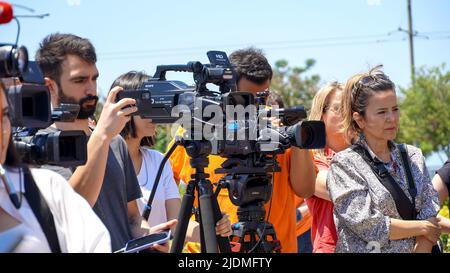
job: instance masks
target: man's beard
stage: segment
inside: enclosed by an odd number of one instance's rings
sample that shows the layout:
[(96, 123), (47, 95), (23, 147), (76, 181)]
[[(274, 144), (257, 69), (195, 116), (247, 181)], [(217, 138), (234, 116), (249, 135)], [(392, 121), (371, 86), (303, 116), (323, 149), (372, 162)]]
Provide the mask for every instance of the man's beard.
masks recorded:
[[(78, 114), (77, 119), (87, 119), (93, 115), (94, 115), (96, 108), (96, 107), (98, 100), (98, 96), (94, 96), (90, 95), (84, 97), (79, 100), (81, 101), (76, 101), (76, 99), (72, 97), (66, 96), (61, 88), (59, 86), (59, 97), (58, 95), (59, 104), (63, 103), (66, 104), (76, 104), (80, 106), (80, 109)], [(92, 105), (86, 105), (85, 103), (93, 101), (93, 100), (96, 102)]]

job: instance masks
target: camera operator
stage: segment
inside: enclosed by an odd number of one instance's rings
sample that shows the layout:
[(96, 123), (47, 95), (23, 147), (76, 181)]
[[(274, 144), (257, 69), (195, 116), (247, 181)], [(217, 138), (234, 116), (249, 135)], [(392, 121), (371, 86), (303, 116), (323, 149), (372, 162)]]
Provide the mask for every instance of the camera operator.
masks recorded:
[[(275, 172), (273, 180), (273, 195), (271, 212), (268, 221), (273, 224), (277, 237), (281, 241), (282, 252), (297, 253), (297, 242), (295, 234), (296, 221), (294, 196), (297, 195), (305, 197), (309, 197), (314, 193), (315, 167), (309, 151), (293, 147), (277, 157), (278, 162), (281, 168), (281, 172)], [(272, 77), (272, 70), (270, 65), (260, 49), (248, 48), (236, 51), (230, 55), (230, 60), (236, 72), (237, 89), (240, 91), (248, 91), (255, 95), (259, 92), (268, 91)], [(181, 181), (188, 182), (194, 170), (189, 163), (190, 158), (183, 147), (179, 146), (170, 157), (175, 179), (179, 182)], [(232, 223), (237, 222), (237, 207), (230, 202), (227, 189), (222, 189), (218, 197), (218, 202), (221, 210), (230, 215), (230, 219)], [(210, 175), (209, 179), (215, 184), (223, 175), (216, 174), (215, 171), (226, 159), (219, 156), (208, 155), (209, 165), (204, 171)], [(270, 201), (266, 206), (266, 213), (268, 210)], [(291, 167), (294, 161), (296, 164)]]
[(19, 162), (12, 140), (9, 112), (15, 110), (8, 107), (8, 103), (5, 94), (5, 87), (0, 80), (0, 124), (1, 130), (0, 139), (0, 174), (1, 178), (0, 187), (0, 239), (1, 251), (18, 252), (111, 252), (111, 247), (109, 233), (98, 217), (93, 212), (86, 200), (73, 191), (65, 179), (59, 175), (51, 171), (43, 169), (30, 169)]
[[(138, 200), (138, 205), (141, 215), (152, 191), (158, 168), (164, 157), (162, 154), (155, 150), (150, 149), (156, 142), (156, 126), (151, 119), (145, 119), (138, 116), (133, 116), (125, 126), (121, 133), (126, 142), (142, 192), (144, 196)], [(155, 197), (152, 204), (152, 210), (147, 221), (151, 226), (165, 222), (171, 219), (176, 219), (178, 215), (181, 205), (180, 195), (176, 184), (173, 177), (173, 172), (169, 162), (166, 162), (161, 180), (157, 189)], [(118, 77), (112, 85), (111, 89), (116, 86), (120, 86), (126, 90), (130, 89), (134, 90), (139, 88), (152, 77), (142, 72), (131, 71)], [(216, 232), (224, 237), (231, 235), (231, 226), (227, 215), (225, 215), (218, 223), (216, 227)], [(200, 237), (199, 226), (197, 222), (189, 221), (187, 241), (200, 242)], [(176, 231), (173, 228), (172, 232)]]
[(46, 82), (51, 94), (52, 106), (56, 107), (62, 103), (75, 103), (80, 105), (80, 112), (76, 121), (72, 123), (63, 123), (57, 122), (46, 130), (83, 130), (89, 137), (87, 163), (75, 169), (71, 169), (59, 167), (53, 168), (67, 178), (74, 189), (88, 201), (110, 232), (113, 251), (122, 248), (130, 239), (142, 236), (150, 232), (171, 227), (176, 224), (175, 220), (156, 227), (150, 230), (147, 223), (140, 215), (135, 201), (142, 196), (133, 166), (124, 140), (118, 135), (130, 118), (130, 114), (136, 111), (135, 100), (131, 99), (125, 99), (115, 102), (116, 96), (123, 88), (117, 87), (111, 90), (106, 100), (99, 120), (95, 129), (90, 130), (88, 118), (94, 114), (97, 101), (97, 79), (99, 75), (96, 65), (96, 54), (93, 45), (86, 39), (70, 34), (63, 34), (55, 33), (44, 38), (36, 55), (36, 60), (39, 64), (44, 74)]

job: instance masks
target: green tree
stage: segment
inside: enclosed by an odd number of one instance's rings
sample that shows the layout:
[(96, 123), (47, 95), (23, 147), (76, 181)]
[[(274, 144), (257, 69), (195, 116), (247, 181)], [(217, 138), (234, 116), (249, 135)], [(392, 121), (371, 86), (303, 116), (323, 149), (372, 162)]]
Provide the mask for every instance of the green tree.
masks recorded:
[(166, 152), (166, 148), (170, 141), (170, 125), (158, 125), (157, 127), (156, 144), (151, 148), (160, 151), (161, 153), (165, 153)]
[(398, 138), (399, 142), (405, 142), (419, 146), (422, 150), (425, 156), (436, 151), (444, 151), (450, 157), (450, 71), (445, 72), (445, 65), (441, 66), (428, 69), (423, 68), (418, 71), (415, 84), (407, 89), (400, 89), (404, 96), (404, 98), (400, 105), (401, 112), (399, 137)]
[(315, 94), (319, 89), (318, 85), (320, 80), (320, 76), (315, 74), (309, 76), (307, 73), (315, 64), (315, 59), (308, 59), (303, 67), (290, 67), (286, 60), (280, 60), (275, 63), (274, 69), (274, 73), (271, 85), (271, 89), (282, 97), (286, 107), (290, 107), (298, 105), (304, 105), (306, 109), (310, 109), (312, 100)]

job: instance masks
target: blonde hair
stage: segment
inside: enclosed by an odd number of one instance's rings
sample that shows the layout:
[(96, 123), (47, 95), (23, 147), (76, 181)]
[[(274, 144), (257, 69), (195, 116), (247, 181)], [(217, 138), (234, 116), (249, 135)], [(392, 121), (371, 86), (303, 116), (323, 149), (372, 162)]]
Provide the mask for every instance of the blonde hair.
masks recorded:
[[(320, 89), (315, 95), (312, 101), (311, 111), (309, 115), (308, 120), (322, 120), (323, 113), (325, 112), (330, 105), (329, 104), (330, 97), (338, 90), (343, 91), (343, 85), (337, 82), (333, 82), (327, 84)], [(314, 155), (320, 157), (325, 158), (324, 149), (315, 149), (313, 151)]]
[[(359, 73), (353, 76), (346, 82), (342, 96), (342, 102), (341, 113), (343, 120), (343, 133), (345, 138), (353, 142), (358, 135), (362, 132), (353, 117), (353, 113), (358, 113), (364, 117), (369, 98), (373, 95), (373, 92), (380, 92), (389, 90), (393, 90), (395, 93), (395, 84), (381, 71), (382, 65), (378, 65), (364, 73)], [(370, 77), (367, 83), (363, 83), (363, 79), (368, 77)]]

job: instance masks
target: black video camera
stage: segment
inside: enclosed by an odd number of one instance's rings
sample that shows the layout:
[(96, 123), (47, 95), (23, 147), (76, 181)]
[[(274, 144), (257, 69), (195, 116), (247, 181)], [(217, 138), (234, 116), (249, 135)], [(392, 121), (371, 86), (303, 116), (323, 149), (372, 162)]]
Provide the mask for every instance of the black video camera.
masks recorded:
[(37, 133), (39, 129), (48, 128), (54, 121), (67, 122), (73, 122), (77, 117), (79, 110), (79, 105), (65, 104), (51, 110), (50, 93), (46, 85), (42, 72), (36, 62), (28, 60), (27, 48), (23, 46), (19, 48), (14, 45), (0, 44), (0, 78), (9, 79), (5, 94), (9, 102), (10, 107), (11, 123), (14, 128), (13, 133), (13, 140), (22, 161), (29, 164), (42, 165), (47, 164), (63, 166), (76, 166), (85, 164), (87, 157), (87, 143), (86, 136), (83, 131), (73, 131)]
[(24, 129), (24, 130), (16, 132), (14, 138), (14, 144), (23, 161), (32, 165), (55, 165), (65, 167), (71, 167), (85, 164), (87, 156), (87, 141), (86, 136), (83, 131), (38, 131), (31, 129)]
[[(205, 66), (199, 62), (190, 62), (185, 65), (159, 65), (153, 77), (150, 81), (144, 83), (140, 89), (136, 90), (125, 90), (119, 93), (117, 97), (117, 101), (123, 98), (132, 98), (136, 100), (136, 105), (138, 109), (133, 115), (138, 115), (144, 118), (152, 119), (153, 123), (169, 124), (174, 123), (184, 114), (189, 114), (200, 102), (202, 109), (208, 105), (220, 104), (222, 100), (220, 94), (235, 90), (235, 86), (233, 74), (231, 66), (225, 53), (218, 51), (209, 51), (208, 54), (211, 64)], [(188, 72), (192, 72), (196, 86), (190, 86), (180, 81), (166, 80), (166, 71)], [(208, 83), (218, 84), (220, 93), (207, 90), (206, 85)], [(189, 108), (177, 109), (177, 106), (184, 106)]]
[[(244, 205), (251, 202), (268, 201), (270, 197), (270, 173), (279, 170), (276, 160), (276, 154), (284, 153), (289, 147), (294, 146), (305, 149), (322, 148), (325, 144), (325, 128), (322, 121), (300, 121), (306, 117), (306, 112), (303, 106), (289, 109), (274, 109), (268, 110), (265, 106), (265, 99), (256, 100), (252, 93), (241, 91), (236, 91), (236, 83), (233, 69), (225, 53), (218, 51), (208, 51), (209, 64), (204, 65), (199, 62), (190, 62), (185, 65), (162, 65), (158, 66), (153, 78), (137, 90), (125, 90), (119, 93), (118, 100), (128, 96), (137, 100), (137, 114), (144, 118), (150, 118), (155, 123), (181, 123), (185, 131), (182, 139), (189, 140), (209, 140), (211, 148), (210, 154), (219, 155), (228, 159), (216, 173), (223, 173), (227, 174), (224, 185), (230, 188), (230, 197), (235, 205)], [(195, 87), (189, 86), (182, 82), (166, 80), (165, 74), (169, 71), (192, 72), (195, 83)], [(263, 122), (271, 117), (279, 117), (284, 124), (280, 127), (274, 126), (268, 122)], [(209, 82), (219, 86), (219, 91), (208, 90), (206, 86)], [(213, 107), (217, 112), (210, 111)], [(228, 111), (234, 107), (234, 111)]]
[[(28, 61), (28, 53), (26, 47), (22, 46), (18, 49), (16, 45), (0, 44), (0, 78), (10, 78), (11, 83), (5, 92), (12, 108), (11, 115), (11, 121), (13, 126), (20, 127), (32, 127), (45, 128), (51, 125), (50, 93), (45, 85), (44, 79), (40, 70), (36, 63)], [(16, 84), (19, 80), (20, 84)]]

